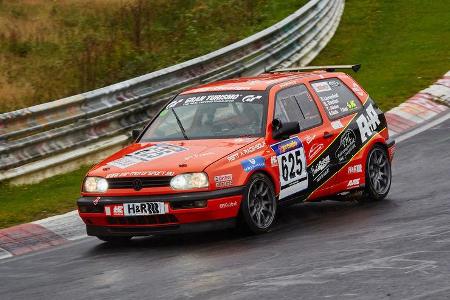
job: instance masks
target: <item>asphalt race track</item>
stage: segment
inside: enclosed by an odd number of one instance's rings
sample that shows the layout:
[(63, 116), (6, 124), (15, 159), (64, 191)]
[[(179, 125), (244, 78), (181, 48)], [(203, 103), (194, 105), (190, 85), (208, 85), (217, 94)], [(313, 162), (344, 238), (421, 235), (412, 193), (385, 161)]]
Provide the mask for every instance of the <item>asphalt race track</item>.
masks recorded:
[(281, 211), (279, 221), (271, 233), (259, 236), (243, 237), (231, 232), (217, 232), (185, 236), (135, 239), (129, 246), (114, 247), (103, 243), (94, 238), (89, 238), (57, 248), (0, 261), (0, 299), (122, 299), (126, 298), (159, 299), (311, 299), (450, 299), (450, 119), (446, 121), (398, 144), (393, 171), (393, 184), (389, 198), (381, 202), (360, 205), (352, 202), (327, 202), (294, 206)]

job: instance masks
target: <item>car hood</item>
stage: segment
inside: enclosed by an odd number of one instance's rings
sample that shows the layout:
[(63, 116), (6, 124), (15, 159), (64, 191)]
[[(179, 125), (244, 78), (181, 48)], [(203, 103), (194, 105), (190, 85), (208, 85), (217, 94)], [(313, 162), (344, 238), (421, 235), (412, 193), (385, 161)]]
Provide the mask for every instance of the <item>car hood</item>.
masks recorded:
[(171, 176), (182, 173), (203, 171), (208, 165), (249, 144), (260, 138), (236, 138), (234, 139), (196, 140), (174, 141), (155, 142), (147, 143), (136, 143), (128, 146), (104, 160), (89, 171), (89, 176), (97, 176), (110, 178), (117, 177), (134, 177), (157, 176)]

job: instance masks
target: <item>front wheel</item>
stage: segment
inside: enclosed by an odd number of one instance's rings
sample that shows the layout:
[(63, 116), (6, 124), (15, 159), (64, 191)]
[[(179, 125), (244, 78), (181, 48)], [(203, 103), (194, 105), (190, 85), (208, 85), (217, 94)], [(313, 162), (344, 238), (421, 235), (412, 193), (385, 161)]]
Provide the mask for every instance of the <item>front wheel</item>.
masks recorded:
[(367, 157), (366, 166), (366, 186), (364, 195), (366, 199), (379, 201), (385, 198), (389, 192), (391, 185), (392, 174), (391, 171), (391, 165), (386, 150), (377, 144), (369, 153)]
[(267, 232), (273, 224), (277, 209), (277, 203), (272, 182), (270, 181), (268, 177), (262, 174), (254, 174), (250, 179), (244, 191), (242, 203), (240, 211), (241, 219), (241, 227), (242, 227), (251, 233), (256, 234)]

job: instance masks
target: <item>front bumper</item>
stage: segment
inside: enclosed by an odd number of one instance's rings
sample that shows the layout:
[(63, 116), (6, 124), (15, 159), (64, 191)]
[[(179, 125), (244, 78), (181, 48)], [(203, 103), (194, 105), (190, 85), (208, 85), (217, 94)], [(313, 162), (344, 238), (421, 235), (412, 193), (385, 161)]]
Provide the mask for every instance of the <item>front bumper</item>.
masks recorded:
[[(229, 227), (234, 225), (234, 220), (238, 215), (244, 187), (235, 187), (231, 188), (206, 192), (195, 192), (179, 194), (142, 196), (114, 196), (94, 197), (80, 197), (77, 202), (80, 216), (87, 226), (87, 231), (88, 235), (98, 236), (102, 235), (109, 236), (128, 236), (147, 235), (167, 233), (180, 233), (196, 231), (203, 231), (215, 228), (219, 229)], [(140, 202), (164, 202), (168, 207), (168, 211), (165, 215), (135, 216), (119, 217), (106, 215), (104, 207), (108, 205), (128, 203), (138, 203)], [(205, 199), (207, 203), (205, 207), (197, 208), (179, 208), (181, 204), (188, 203)]]

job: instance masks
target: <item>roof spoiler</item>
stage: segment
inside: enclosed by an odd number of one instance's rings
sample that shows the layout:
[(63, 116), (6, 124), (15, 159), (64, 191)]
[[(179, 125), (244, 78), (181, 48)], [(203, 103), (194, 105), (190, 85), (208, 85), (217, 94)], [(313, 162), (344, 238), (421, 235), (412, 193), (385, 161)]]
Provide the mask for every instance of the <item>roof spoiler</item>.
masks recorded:
[(353, 65), (340, 65), (320, 66), (316, 66), (296, 67), (292, 68), (276, 69), (272, 71), (270, 71), (270, 73), (283, 72), (299, 72), (303, 71), (320, 70), (324, 70), (328, 72), (333, 72), (339, 69), (352, 69), (355, 73), (358, 72), (361, 67), (361, 64), (355, 64)]

